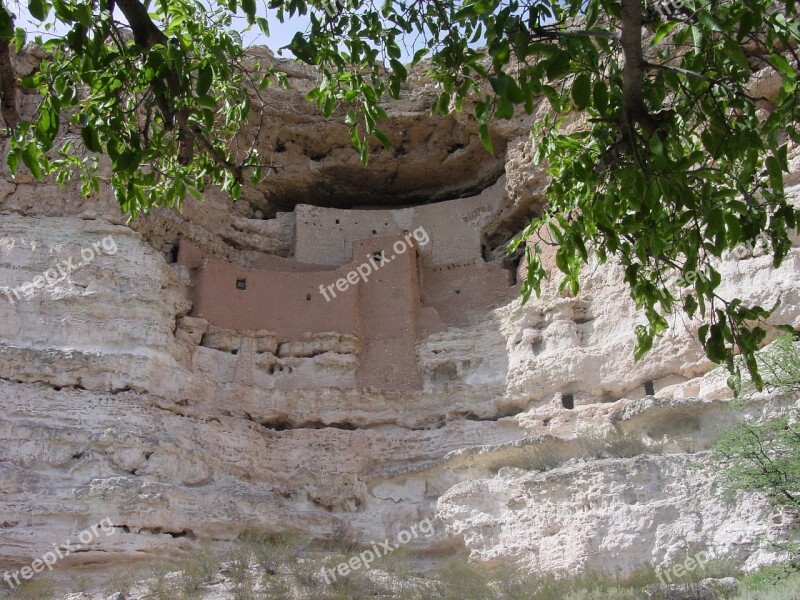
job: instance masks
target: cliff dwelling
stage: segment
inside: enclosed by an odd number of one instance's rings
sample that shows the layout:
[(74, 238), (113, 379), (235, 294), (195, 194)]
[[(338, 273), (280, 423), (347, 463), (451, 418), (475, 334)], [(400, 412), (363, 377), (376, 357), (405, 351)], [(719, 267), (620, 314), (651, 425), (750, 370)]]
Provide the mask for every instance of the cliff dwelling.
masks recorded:
[[(243, 382), (257, 381), (265, 387), (291, 388), (333, 386), (347, 388), (371, 386), (396, 390), (421, 389), (424, 383), (417, 364), (416, 345), (420, 339), (451, 326), (464, 326), (518, 294), (515, 274), (505, 258), (487, 262), (482, 255), (483, 226), (498, 210), (500, 196), (488, 194), (397, 210), (347, 210), (300, 205), (280, 218), (292, 243), (287, 257), (263, 253), (249, 260), (247, 266), (217, 258), (190, 240), (180, 239), (177, 262), (188, 269), (192, 283), (193, 317), (207, 321), (208, 329), (200, 339), (200, 345), (225, 355), (208, 358), (229, 363), (234, 377)], [(328, 377), (322, 377), (312, 361), (324, 367)]]

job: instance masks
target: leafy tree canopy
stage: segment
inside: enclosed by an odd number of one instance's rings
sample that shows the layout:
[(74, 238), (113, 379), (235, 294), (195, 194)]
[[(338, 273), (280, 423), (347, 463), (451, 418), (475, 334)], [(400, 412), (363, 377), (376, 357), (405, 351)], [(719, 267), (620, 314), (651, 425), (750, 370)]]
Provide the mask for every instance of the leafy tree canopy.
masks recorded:
[[(791, 538), (785, 543), (775, 544), (781, 549), (787, 552), (790, 559), (788, 566), (796, 570), (800, 569), (800, 485), (800, 415), (794, 402), (800, 392), (800, 344), (787, 335), (778, 338), (756, 357), (764, 380), (765, 388), (787, 402), (791, 407), (783, 416), (753, 421), (744, 421), (734, 428), (723, 433), (715, 446), (716, 456), (722, 469), (721, 474), (725, 490), (729, 495), (739, 491), (754, 491), (763, 495), (774, 507), (784, 509), (792, 520)], [(747, 392), (750, 385), (746, 384), (743, 388)]]
[[(79, 175), (87, 194), (99, 188), (98, 158), (106, 154), (112, 165), (111, 183), (123, 211), (134, 216), (155, 206), (179, 205), (188, 193), (199, 198), (205, 185), (217, 185), (237, 198), (245, 181), (260, 182), (266, 168), (253, 143), (237, 135), (263, 88), (280, 74), (249, 70), (235, 19), (266, 32), (270, 22), (308, 13), (311, 25), (288, 46), (298, 59), (320, 68), (319, 84), (309, 96), (328, 116), (340, 110), (351, 129), (352, 141), (366, 163), (371, 136), (387, 146), (390, 142), (380, 130), (383, 97), (398, 97), (409, 73), (401, 58), (413, 54), (413, 64), (424, 58), (439, 91), (434, 111), (474, 110), (484, 144), (492, 152), (489, 124), (522, 111), (533, 112), (539, 98), (547, 98), (553, 115), (535, 127), (536, 160), (546, 161), (551, 178), (546, 211), (509, 244), (512, 251), (545, 226), (558, 243), (557, 264), (564, 275), (562, 287), (577, 292), (580, 270), (592, 251), (603, 261), (613, 256), (623, 264), (632, 297), (648, 321), (637, 329), (637, 357), (648, 351), (676, 309), (704, 320), (699, 334), (709, 359), (727, 365), (738, 382), (737, 350), (760, 385), (754, 352), (767, 334), (762, 323), (774, 307), (745, 306), (739, 299), (721, 297), (718, 258), (727, 250), (765, 240), (777, 267), (791, 249), (789, 231), (798, 228), (798, 211), (783, 194), (789, 144), (798, 143), (798, 4), (796, 0), (668, 0), (658, 5), (636, 0), (370, 0), (272, 0), (264, 7), (251, 0), (31, 0), (27, 8), (34, 19), (60, 33), (41, 43), (50, 55), (34, 75), (16, 82), (9, 61), (10, 46), (22, 47), (26, 40), (9, 5), (0, 4), (0, 89), (3, 119), (12, 133), (8, 162), (14, 172), (22, 162), (37, 178), (53, 174), (60, 182)], [(31, 122), (19, 119), (13, 94), (16, 84), (35, 89), (42, 95), (39, 110)], [(523, 299), (538, 291), (545, 274), (534, 245), (525, 242), (529, 275), (522, 288)], [(755, 74), (777, 80), (779, 91), (767, 106), (751, 83)], [(583, 124), (565, 129), (566, 116)]]

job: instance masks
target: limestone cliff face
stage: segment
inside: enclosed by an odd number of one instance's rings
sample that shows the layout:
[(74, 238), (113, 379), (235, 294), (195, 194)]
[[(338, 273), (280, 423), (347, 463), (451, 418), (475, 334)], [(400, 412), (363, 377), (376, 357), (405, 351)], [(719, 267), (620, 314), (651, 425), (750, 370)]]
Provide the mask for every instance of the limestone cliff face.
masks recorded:
[[(302, 98), (314, 74), (292, 66), (290, 91), (272, 91), (275, 127), (261, 143), (286, 159), (287, 170), (235, 203), (211, 191), (203, 203), (188, 202), (183, 212), (161, 211), (127, 225), (107, 190), (87, 201), (74, 189), (5, 176), (0, 187), (0, 564), (20, 567), (77, 531), (110, 516), (118, 531), (63, 563), (112, 566), (194, 548), (204, 540), (230, 541), (251, 530), (380, 540), (430, 516), (436, 535), (414, 543), (432, 557), (466, 549), (477, 561), (517, 563), (532, 570), (595, 569), (626, 573), (644, 561), (667, 562), (689, 548), (734, 553), (752, 566), (776, 558), (764, 535), (780, 536), (787, 523), (756, 497), (719, 500), (707, 448), (717, 428), (731, 422), (726, 385), (695, 343), (696, 325), (675, 317), (675, 324), (642, 361), (633, 362), (634, 327), (643, 320), (629, 300), (620, 269), (613, 264), (587, 267), (578, 297), (559, 296), (555, 280), (524, 307), (517, 302), (516, 265), (502, 260), (501, 245), (541, 203), (545, 178), (530, 161), (526, 121), (496, 124), (498, 159), (479, 153), (475, 124), (466, 116), (431, 120), (429, 84), (418, 77), (401, 101), (387, 106), (396, 154), (374, 159), (367, 171), (358, 166), (341, 124), (320, 118)], [(767, 306), (782, 301), (774, 320), (800, 326), (800, 249), (796, 248), (776, 270), (763, 250), (732, 255), (721, 265), (730, 293)], [(387, 265), (368, 282), (353, 283), (352, 320), (327, 320), (345, 299), (320, 300), (318, 291), (274, 282), (335, 283), (328, 275), (367, 260), (353, 250), (421, 228), (430, 236), (427, 245), (417, 239), (409, 272), (394, 280)], [(298, 323), (256, 327), (231, 304), (230, 321), (204, 306), (253, 291), (254, 278), (264, 282), (263, 297), (292, 290)], [(626, 436), (638, 450), (629, 458), (592, 459), (581, 444), (612, 431)], [(796, 199), (800, 190), (800, 157), (795, 150), (788, 191)], [(260, 314), (258, 297), (245, 309), (271, 319), (279, 308)], [(232, 279), (201, 279), (216, 268)], [(50, 278), (37, 289), (23, 287), (39, 276)], [(392, 208), (421, 201), (447, 201), (413, 208)]]

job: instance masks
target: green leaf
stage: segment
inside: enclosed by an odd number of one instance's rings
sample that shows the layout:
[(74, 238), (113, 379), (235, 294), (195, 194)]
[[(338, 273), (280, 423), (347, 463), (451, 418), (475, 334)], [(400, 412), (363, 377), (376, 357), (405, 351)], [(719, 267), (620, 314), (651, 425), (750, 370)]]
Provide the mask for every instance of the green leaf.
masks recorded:
[(41, 181), (42, 177), (42, 172), (40, 162), (42, 155), (38, 148), (33, 144), (29, 144), (22, 149), (22, 158), (23, 162), (33, 175), (37, 181)]
[(46, 0), (29, 0), (28, 9), (31, 15), (36, 19), (43, 22), (48, 16), (50, 9), (50, 3)]
[(713, 31), (722, 31), (723, 29), (719, 22), (706, 10), (702, 9), (697, 12), (697, 18), (704, 26)]
[(0, 40), (10, 40), (14, 34), (14, 21), (9, 12), (4, 7), (0, 7)]
[(407, 71), (400, 61), (395, 59), (390, 60), (390, 64), (394, 73), (402, 80), (406, 80), (407, 76)]
[(12, 175), (16, 175), (19, 167), (19, 159), (20, 153), (18, 149), (16, 149), (8, 154), (7, 161), (10, 171)]
[(195, 100), (197, 104), (206, 108), (215, 109), (217, 108), (217, 102), (212, 96), (208, 95), (201, 96), (196, 96)]
[(18, 55), (23, 49), (25, 45), (27, 38), (27, 34), (25, 30), (21, 27), (17, 27), (15, 31), (15, 50)]
[(59, 115), (57, 111), (52, 108), (49, 104), (45, 104), (40, 107), (39, 116), (39, 120), (36, 127), (35, 133), (36, 137), (42, 144), (44, 150), (49, 150), (58, 132), (59, 126)]
[(580, 110), (584, 110), (589, 106), (591, 97), (591, 77), (586, 73), (581, 73), (576, 78), (572, 86), (571, 94), (576, 107)]
[(489, 103), (485, 101), (478, 101), (475, 105), (475, 110), (476, 118), (478, 122), (483, 124), (487, 123), (489, 115)]
[(608, 88), (606, 84), (601, 78), (595, 81), (593, 93), (594, 105), (595, 109), (602, 115), (606, 114), (608, 106)]
[(779, 160), (774, 155), (767, 157), (766, 162), (767, 171), (768, 171), (770, 185), (779, 193), (783, 193), (783, 188), (784, 184), (783, 179), (783, 172)]
[(691, 25), (690, 27), (695, 47), (700, 48), (702, 47), (703, 33), (699, 27), (695, 25)]
[(511, 101), (505, 98), (501, 98), (498, 103), (494, 113), (495, 118), (500, 119), (512, 119), (514, 112), (514, 107)]
[(634, 359), (637, 361), (641, 359), (652, 348), (653, 342), (653, 336), (648, 331), (646, 327), (640, 325), (635, 328), (635, 331), (637, 340), (634, 351)]
[(428, 49), (424, 48), (417, 51), (414, 55), (412, 59), (411, 64), (413, 66), (417, 65), (428, 53)]
[(564, 51), (557, 51), (552, 58), (546, 61), (546, 74), (549, 80), (552, 81), (560, 79), (569, 72), (571, 62), (571, 58), (568, 52)]
[(654, 133), (650, 138), (649, 143), (649, 147), (652, 153), (658, 156), (663, 155), (664, 148), (663, 143), (657, 133)]
[(660, 24), (651, 42), (651, 45), (654, 46), (658, 45), (674, 28), (682, 23), (679, 21), (666, 21)]
[(248, 22), (254, 22), (256, 10), (256, 0), (241, 0), (241, 5), (242, 9), (248, 18)]
[(542, 88), (542, 92), (548, 100), (550, 104), (553, 111), (558, 112), (561, 110), (561, 99), (557, 91), (553, 87), (545, 84)]
[(479, 136), (482, 143), (488, 152), (494, 157), (494, 151), (492, 142), (487, 123), (482, 123), (479, 128)]
[(96, 129), (90, 124), (86, 124), (81, 130), (81, 136), (85, 146), (88, 150), (99, 153), (103, 151)]
[(775, 68), (781, 72), (784, 75), (790, 78), (796, 78), (797, 74), (796, 73), (787, 59), (782, 56), (777, 54), (774, 54), (769, 57), (769, 60)]
[(689, 317), (693, 317), (698, 307), (697, 301), (693, 295), (689, 294), (684, 301), (683, 308)]
[(213, 68), (209, 65), (205, 65), (199, 70), (197, 79), (196, 90), (197, 96), (207, 96), (213, 81)]
[(131, 171), (137, 169), (140, 163), (139, 158), (139, 154), (130, 150), (126, 150), (119, 154), (113, 162), (112, 167), (115, 172), (124, 171)]
[(380, 142), (385, 149), (391, 148), (391, 144), (388, 138), (384, 133), (377, 129), (373, 129), (372, 133)]

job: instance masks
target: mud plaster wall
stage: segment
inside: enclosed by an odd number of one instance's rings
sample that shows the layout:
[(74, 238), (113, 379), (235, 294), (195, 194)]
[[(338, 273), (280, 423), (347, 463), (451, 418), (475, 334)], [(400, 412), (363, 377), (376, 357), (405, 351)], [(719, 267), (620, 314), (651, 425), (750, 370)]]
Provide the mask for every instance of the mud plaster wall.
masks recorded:
[[(217, 327), (234, 330), (265, 330), (273, 332), (283, 341), (298, 339), (307, 334), (330, 332), (357, 335), (361, 332), (358, 314), (358, 289), (354, 286), (339, 294), (335, 303), (327, 302), (320, 293), (319, 286), (332, 284), (340, 277), (345, 276), (349, 268), (347, 264), (333, 270), (307, 271), (308, 265), (298, 265), (296, 261), (264, 255), (256, 262), (264, 268), (246, 268), (236, 264), (217, 259), (194, 244), (182, 238), (176, 263), (189, 269), (193, 284), (192, 297), (193, 304), (192, 315), (207, 319)], [(240, 281), (245, 289), (236, 287)]]
[(497, 193), (485, 193), (477, 196), (410, 208), (391, 210), (343, 210), (304, 205), (296, 206), (296, 227), (294, 245), (294, 256), (299, 262), (326, 265), (338, 265), (354, 260), (361, 261), (362, 257), (353, 255), (353, 244), (356, 240), (423, 228), (431, 240), (427, 245), (420, 244), (419, 249), (423, 264), (448, 264), (482, 260), (481, 243), (481, 227), (487, 218), (497, 211), (501, 198)]
[(415, 389), (421, 387), (422, 379), (417, 364), (416, 348), (418, 315), (420, 296), (416, 247), (413, 242), (406, 244), (407, 250), (398, 256), (393, 248), (404, 238), (396, 235), (358, 241), (353, 244), (356, 256), (371, 256), (378, 252), (383, 252), (384, 264), (371, 275), (369, 281), (359, 285), (360, 295), (359, 304), (364, 336), (364, 353), (356, 378), (361, 384), (388, 387), (395, 389)]
[[(357, 335), (360, 330), (358, 304), (358, 286), (352, 286), (344, 292), (339, 292), (335, 300), (328, 303), (318, 290), (320, 285), (328, 285), (346, 274), (347, 268), (329, 272), (291, 272), (245, 269), (237, 265), (217, 260), (206, 260), (195, 276), (194, 310), (193, 314), (207, 319), (220, 328), (244, 330), (266, 330), (274, 332), (283, 340), (299, 339), (305, 334), (334, 332)], [(237, 289), (237, 281), (243, 282), (245, 289)]]
[(435, 309), (441, 324), (438, 328), (434, 321), (425, 320), (425, 330), (432, 332), (448, 326), (463, 326), (480, 317), (486, 315), (488, 311), (509, 301), (519, 294), (519, 287), (513, 283), (513, 273), (499, 261), (498, 262), (430, 267), (422, 269), (421, 299), (424, 306)]
[[(419, 207), (391, 210), (341, 210), (299, 205), (294, 220), (296, 228), (293, 235), (294, 258), (284, 258), (265, 254), (248, 260), (249, 268), (219, 260), (188, 242), (182, 242), (178, 262), (190, 268), (194, 285), (194, 315), (205, 318), (218, 327), (236, 330), (264, 330), (274, 332), (281, 341), (307, 339), (326, 333), (355, 335), (360, 349), (355, 384), (410, 390), (421, 386), (422, 380), (417, 364), (416, 342), (421, 338), (451, 326), (463, 327), (513, 298), (518, 292), (509, 266), (500, 261), (489, 263), (483, 261), (481, 245), (482, 227), (500, 206), (499, 194), (489, 190), (478, 196)], [(365, 280), (349, 284), (343, 293), (334, 284), (382, 251), (386, 261)], [(410, 238), (414, 247), (398, 255), (393, 245)], [(417, 232), (418, 244), (406, 232)], [(319, 292), (323, 285), (330, 302)]]
[[(402, 234), (357, 241), (353, 246), (365, 261), (354, 261), (334, 270), (305, 271), (248, 269), (235, 264), (208, 257), (201, 249), (186, 241), (181, 241), (178, 263), (190, 269), (194, 286), (192, 315), (206, 319), (217, 327), (234, 330), (264, 330), (274, 332), (280, 341), (304, 339), (325, 333), (351, 334), (359, 338), (362, 348), (356, 379), (357, 386), (375, 385), (394, 389), (417, 389), (422, 381), (416, 362), (417, 321), (420, 299), (417, 250), (413, 240), (408, 244)], [(380, 267), (374, 268), (366, 281), (359, 279), (341, 291), (334, 286), (338, 279), (345, 278), (376, 253), (384, 257)], [(289, 261), (278, 259), (277, 265), (287, 269)], [(402, 241), (406, 251), (398, 254), (395, 249)], [(320, 285), (325, 286), (329, 301), (320, 292)], [(263, 261), (270, 265), (276, 261)]]

